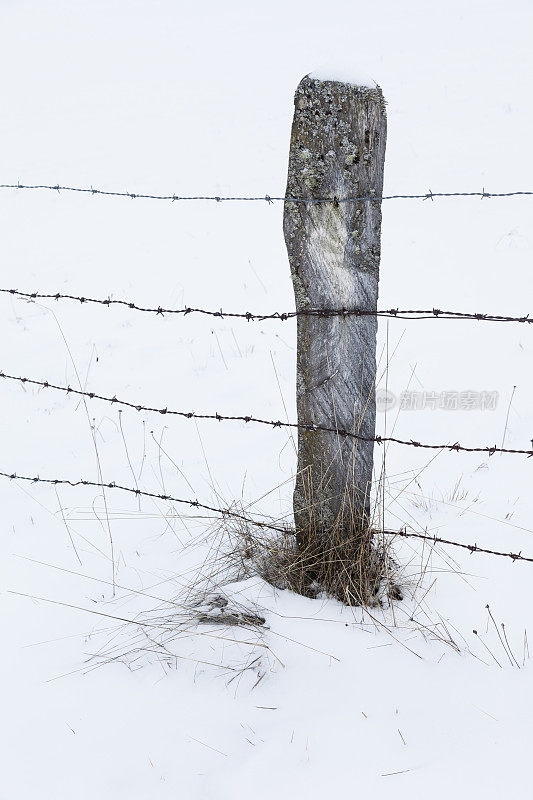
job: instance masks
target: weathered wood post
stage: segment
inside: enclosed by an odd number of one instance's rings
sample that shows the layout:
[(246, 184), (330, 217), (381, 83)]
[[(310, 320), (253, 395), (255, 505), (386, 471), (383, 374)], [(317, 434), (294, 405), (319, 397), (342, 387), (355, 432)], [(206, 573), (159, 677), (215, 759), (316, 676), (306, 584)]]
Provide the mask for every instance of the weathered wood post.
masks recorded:
[[(385, 102), (380, 88), (304, 77), (296, 90), (284, 215), (284, 233), (290, 264), (297, 310), (321, 309), (376, 310), (380, 253), (381, 204), (386, 136)], [(371, 439), (375, 436), (376, 317), (338, 316), (299, 316), (297, 324), (297, 405), (299, 425), (318, 425), (351, 432)], [(294, 496), (294, 510), (298, 544), (301, 550), (311, 543), (325, 547), (368, 530), (373, 462), (373, 443), (332, 433), (298, 430), (298, 471)], [(302, 198), (309, 201), (338, 197), (338, 202), (294, 202), (287, 198)], [(366, 198), (355, 202), (341, 202), (352, 197)]]

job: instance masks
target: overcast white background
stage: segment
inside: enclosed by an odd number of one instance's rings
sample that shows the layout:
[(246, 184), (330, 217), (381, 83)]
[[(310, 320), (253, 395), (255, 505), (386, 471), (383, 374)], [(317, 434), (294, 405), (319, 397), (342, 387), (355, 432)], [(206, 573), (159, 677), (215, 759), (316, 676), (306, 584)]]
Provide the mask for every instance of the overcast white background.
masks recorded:
[[(531, 707), (531, 669), (524, 648), (524, 630), (531, 626), (530, 565), (443, 549), (434, 555), (414, 602), (408, 593), (397, 630), (389, 610), (378, 611), (379, 622), (364, 629), (334, 602), (304, 600), (259, 584), (244, 586), (242, 595), (270, 610), (267, 640), (285, 666), (271, 659), (256, 690), (256, 673), (229, 687), (218, 669), (194, 665), (200, 656), (195, 638), (181, 646), (178, 670), (168, 671), (149, 657), (136, 672), (118, 663), (88, 672), (86, 659), (95, 649), (85, 634), (105, 625), (90, 610), (131, 618), (152, 603), (124, 592), (111, 603), (108, 533), (98, 492), (4, 482), (0, 486), (2, 509), (2, 751), (6, 759), (0, 775), (1, 800), (269, 797), (372, 792), (375, 797), (519, 796), (527, 792)], [(0, 183), (61, 184), (142, 193), (192, 195), (284, 195), (293, 92), (302, 76), (312, 71), (370, 75), (382, 88), (387, 101), (388, 133), (384, 194), (533, 190), (532, 5), (522, 2), (223, 2), (9, 2), (0, 2)], [(272, 312), (294, 308), (282, 228), (282, 204), (148, 201), (35, 191), (0, 190), (1, 287), (130, 299), (142, 304)], [(87, 388), (149, 405), (188, 410), (295, 418), (295, 322), (215, 321), (198, 317), (152, 317), (118, 309), (25, 301), (4, 296), (0, 301), (0, 371)], [(121, 434), (117, 408), (63, 397), (6, 382), (0, 384), (2, 472), (98, 480), (90, 422), (94, 422), (104, 478), (145, 488), (218, 505), (242, 497), (258, 513), (290, 513), (294, 451), (284, 432), (230, 423), (194, 422), (123, 412)], [(379, 306), (526, 314), (531, 308), (532, 199), (444, 199), (432, 201), (392, 200), (384, 203)], [(512, 391), (505, 446), (528, 449), (532, 438), (531, 326), (465, 322), (380, 322), (378, 355), (389, 333), (389, 389), (498, 391), (496, 410), (401, 412), (394, 435), (436, 443), (501, 444)], [(407, 524), (455, 540), (531, 556), (531, 458), (442, 453), (412, 482), (433, 456), (392, 445), (387, 452), (389, 528)], [(167, 506), (108, 494), (119, 582), (139, 592), (161, 580), (165, 599), (175, 596), (186, 571), (209, 552), (209, 522), (163, 518)], [(418, 601), (417, 619), (430, 627), (443, 619), (462, 647), (459, 655), (407, 622)], [(504, 623), (521, 670), (511, 666), (485, 608)], [(398, 556), (410, 578), (420, 569), (422, 549), (398, 545)], [(7, 594), (8, 589), (75, 605), (83, 611)], [(210, 661), (239, 658), (213, 642)], [(180, 545), (203, 532), (206, 538), (195, 554)], [(97, 582), (30, 562), (28, 558), (79, 572)], [(481, 633), (499, 665), (472, 630)], [(161, 456), (151, 431), (170, 457)]]

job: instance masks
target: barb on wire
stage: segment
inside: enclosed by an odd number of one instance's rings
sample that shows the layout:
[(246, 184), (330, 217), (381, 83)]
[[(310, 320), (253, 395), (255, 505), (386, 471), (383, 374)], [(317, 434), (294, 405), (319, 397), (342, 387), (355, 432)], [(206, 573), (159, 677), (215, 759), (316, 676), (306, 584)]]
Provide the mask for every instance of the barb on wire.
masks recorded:
[(247, 312), (229, 312), (221, 310), (217, 311), (190, 307), (177, 308), (151, 307), (142, 306), (130, 301), (119, 299), (97, 299), (84, 296), (56, 293), (23, 292), (16, 289), (0, 288), (0, 294), (8, 294), (31, 300), (41, 299), (50, 300), (69, 300), (85, 304), (96, 304), (109, 307), (115, 305), (142, 312), (151, 313), (161, 316), (173, 314), (186, 316), (193, 313), (220, 318), (241, 318), (250, 321), (278, 320), (283, 321), (294, 318), (306, 316), (318, 317), (349, 316), (365, 317), (370, 316), (404, 319), (436, 319), (531, 323), (533, 319), (529, 315), (515, 316), (496, 315), (487, 313), (448, 311), (439, 309), (405, 310), (397, 308), (378, 310), (342, 309), (308, 309), (299, 311), (277, 312), (262, 314)]
[[(214, 513), (224, 519), (228, 518), (235, 519), (248, 524), (272, 530), (287, 535), (294, 535), (295, 531), (288, 525), (284, 526), (276, 525), (252, 518), (228, 508), (217, 508), (194, 500), (179, 498), (170, 495), (155, 493), (121, 485), (114, 482), (104, 483), (82, 479), (76, 480), (53, 478), (42, 478), (38, 476), (26, 476), (0, 471), (0, 476), (10, 480), (15, 480), (52, 485), (67, 485), (73, 487), (84, 486), (97, 488), (116, 489), (138, 496), (142, 496), (184, 505)], [(423, 539), (431, 544), (443, 544), (458, 547), (467, 550), (471, 553), (482, 553), (510, 558), (514, 561), (523, 561), (533, 563), (533, 558), (522, 555), (521, 551), (517, 553), (497, 551), (484, 548), (477, 545), (464, 544), (434, 536), (412, 532), (406, 530), (396, 531), (386, 529), (373, 532), (377, 534)]]
[(96, 195), (134, 199), (146, 199), (168, 201), (212, 201), (216, 202), (237, 201), (261, 201), (271, 204), (278, 201), (308, 204), (331, 203), (351, 203), (365, 201), (408, 199), (433, 200), (437, 198), (466, 197), (495, 198), (502, 198), (533, 195), (533, 191), (489, 192), (485, 190), (470, 192), (434, 192), (430, 190), (424, 193), (416, 194), (378, 195), (373, 194), (343, 198), (335, 197), (323, 197), (311, 198), (262, 195), (256, 196), (224, 196), (161, 194), (154, 194), (126, 191), (114, 191), (104, 190), (92, 187), (75, 187), (56, 184), (52, 185), (38, 184), (0, 184), (0, 189), (31, 190), (46, 190), (58, 192), (72, 192)]
[(38, 476), (31, 477), (19, 475), (15, 473), (0, 472), (0, 476), (12, 480), (19, 480), (32, 483), (41, 483), (51, 485), (67, 485), (73, 487), (84, 486), (109, 489), (117, 489), (138, 496), (142, 496), (184, 505), (194, 508), (215, 513), (223, 518), (228, 517), (254, 525), (271, 529), (283, 533), (290, 532), (288, 527), (275, 526), (243, 515), (229, 508), (219, 508), (202, 503), (195, 499), (194, 500), (179, 498), (170, 495), (150, 492), (131, 487), (121, 485), (113, 481), (106, 483), (82, 479), (76, 480), (52, 478), (42, 478)]
[(521, 552), (517, 553), (497, 551), (480, 547), (476, 544), (469, 544), (459, 543), (452, 540), (445, 539), (437, 536), (431, 536), (408, 531), (404, 529), (400, 531), (384, 531), (384, 533), (402, 537), (422, 539), (431, 543), (448, 545), (468, 550), (471, 553), (482, 553), (510, 558), (514, 561), (520, 560), (533, 563), (533, 557), (522, 556)]
[(299, 429), (315, 432), (320, 431), (353, 438), (358, 440), (380, 444), (388, 442), (425, 449), (488, 453), (490, 455), (497, 453), (517, 454), (533, 456), (533, 450), (523, 450), (503, 448), (495, 446), (467, 447), (456, 442), (452, 444), (427, 444), (412, 440), (402, 440), (397, 438), (380, 436), (367, 437), (336, 427), (330, 427), (286, 422), (279, 420), (267, 420), (249, 415), (223, 415), (218, 413), (210, 414), (201, 414), (191, 411), (190, 412), (147, 406), (137, 403), (120, 399), (115, 396), (111, 397), (77, 389), (67, 386), (56, 385), (48, 381), (41, 381), (21, 376), (15, 376), (0, 371), (0, 379), (10, 380), (47, 389), (51, 389), (74, 395), (81, 396), (123, 406), (136, 410), (191, 419), (225, 421), (237, 421), (267, 425), (273, 428), (284, 428)]

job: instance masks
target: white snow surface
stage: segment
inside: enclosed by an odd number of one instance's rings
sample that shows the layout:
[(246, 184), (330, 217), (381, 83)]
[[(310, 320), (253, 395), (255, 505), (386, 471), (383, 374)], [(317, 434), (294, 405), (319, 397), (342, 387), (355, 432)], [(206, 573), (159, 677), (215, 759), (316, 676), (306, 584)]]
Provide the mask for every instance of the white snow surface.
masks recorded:
[(345, 66), (339, 65), (322, 65), (308, 75), (311, 79), (322, 81), (332, 81), (344, 83), (355, 86), (361, 86), (371, 88), (375, 88), (377, 84), (374, 79), (358, 70), (354, 70), (353, 66), (349, 65)]
[[(525, 797), (529, 793), (533, 674), (526, 639), (532, 634), (531, 565), (407, 539), (394, 544), (405, 587), (405, 600), (364, 614), (327, 598), (305, 599), (252, 578), (222, 587), (229, 599), (266, 617), (264, 634), (229, 628), (177, 628), (194, 576), (212, 569), (218, 545), (215, 520), (199, 510), (111, 491), (0, 480), (2, 518), (0, 792), (1, 800), (144, 800), (356, 796), (408, 798)], [(71, 185), (141, 193), (231, 195), (283, 195), (294, 89), (317, 61), (361, 65), (380, 82), (389, 105), (385, 194), (533, 188), (531, 4), (523, 0), (437, 3), (345, 0), (215, 4), (96, 0), (86, 5), (54, 0), (1, 4), (0, 62), (5, 79), (0, 120), (0, 182)], [(142, 305), (272, 312), (294, 308), (282, 228), (282, 204), (169, 202), (59, 192), (0, 190), (1, 287), (130, 299)], [(159, 407), (295, 420), (295, 323), (146, 315), (125, 309), (0, 297), (1, 370)], [(1, 472), (98, 481), (93, 429), (103, 479), (213, 505), (240, 503), (251, 513), (289, 518), (296, 457), (291, 438), (282, 430), (231, 422), (202, 422), (135, 411), (3, 380), (0, 386), (2, 437)], [(531, 312), (531, 198), (384, 202), (380, 307), (434, 308), (514, 314)], [(378, 432), (426, 442), (501, 445), (517, 448), (530, 448), (533, 332), (527, 324), (380, 320), (378, 351), (390, 391), (444, 392), (498, 391), (495, 410), (394, 410), (379, 415)], [(533, 557), (531, 498), (533, 458), (426, 450), (392, 445), (374, 452), (378, 474), (386, 452), (385, 524)], [(176, 636), (164, 658), (155, 646), (160, 626)], [(113, 597), (108, 518), (113, 540), (117, 589)], [(150, 618), (154, 629), (134, 624)]]

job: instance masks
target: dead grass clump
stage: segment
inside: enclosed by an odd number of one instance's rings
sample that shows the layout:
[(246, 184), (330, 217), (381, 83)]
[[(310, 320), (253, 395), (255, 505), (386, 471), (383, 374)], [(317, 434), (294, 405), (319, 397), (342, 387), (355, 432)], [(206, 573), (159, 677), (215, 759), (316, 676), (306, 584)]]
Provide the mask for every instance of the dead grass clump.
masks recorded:
[(343, 535), (338, 532), (327, 539), (327, 545), (310, 537), (298, 537), (289, 529), (283, 534), (259, 529), (243, 523), (239, 530), (228, 530), (230, 546), (226, 549), (226, 562), (232, 571), (241, 579), (257, 575), (276, 588), (290, 590), (307, 597), (315, 598), (321, 594), (331, 596), (350, 606), (373, 606), (382, 605), (385, 599), (403, 599), (398, 583), (398, 567), (391, 554), (389, 545), (378, 532), (370, 530)]

